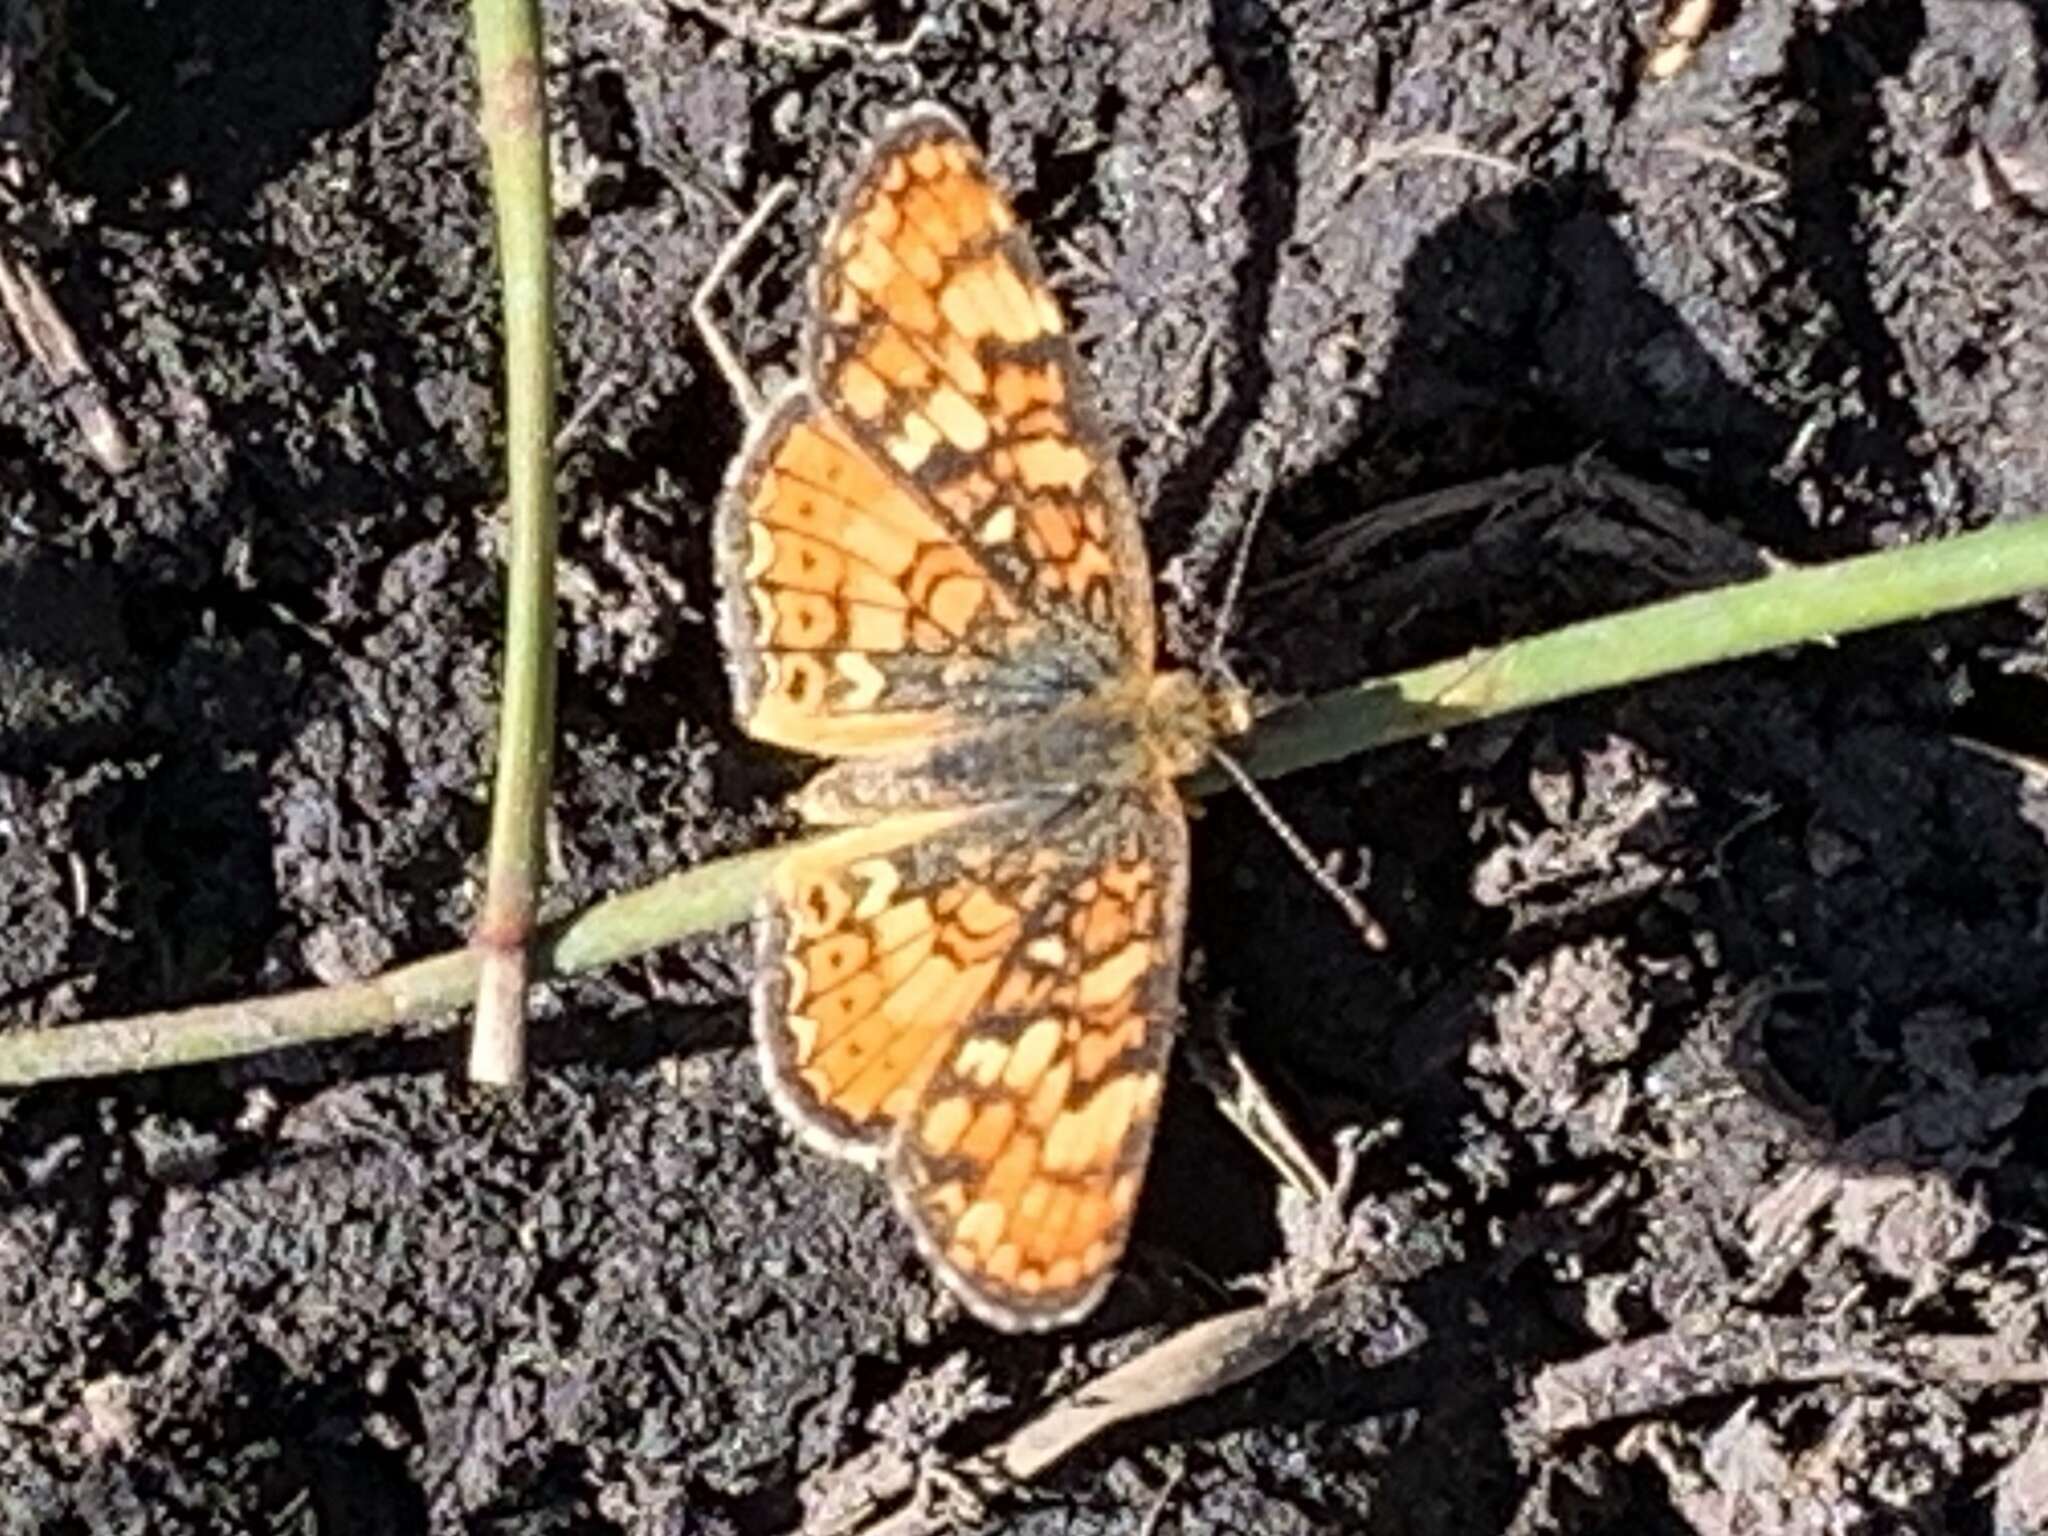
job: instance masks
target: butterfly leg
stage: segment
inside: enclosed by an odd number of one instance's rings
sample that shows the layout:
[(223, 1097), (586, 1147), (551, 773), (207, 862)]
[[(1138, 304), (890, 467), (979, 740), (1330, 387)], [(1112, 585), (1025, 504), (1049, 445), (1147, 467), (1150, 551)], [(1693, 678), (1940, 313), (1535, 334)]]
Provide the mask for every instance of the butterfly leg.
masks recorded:
[(723, 247), (691, 299), (690, 313), (702, 340), (750, 423), (760, 418), (764, 410), (764, 399), (714, 314), (714, 302), (737, 264), (765, 226), (795, 194), (795, 184), (785, 179), (774, 185)]

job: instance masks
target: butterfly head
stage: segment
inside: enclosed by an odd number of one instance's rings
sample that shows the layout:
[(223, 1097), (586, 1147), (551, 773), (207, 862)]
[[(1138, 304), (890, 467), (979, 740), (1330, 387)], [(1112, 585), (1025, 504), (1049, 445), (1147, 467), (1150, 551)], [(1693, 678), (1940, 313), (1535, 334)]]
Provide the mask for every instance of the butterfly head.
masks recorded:
[(1235, 682), (1205, 678), (1193, 671), (1177, 670), (1160, 673), (1153, 678), (1146, 706), (1147, 736), (1165, 769), (1175, 778), (1187, 776), (1206, 764), (1216, 743), (1248, 732), (1254, 719), (1250, 693)]

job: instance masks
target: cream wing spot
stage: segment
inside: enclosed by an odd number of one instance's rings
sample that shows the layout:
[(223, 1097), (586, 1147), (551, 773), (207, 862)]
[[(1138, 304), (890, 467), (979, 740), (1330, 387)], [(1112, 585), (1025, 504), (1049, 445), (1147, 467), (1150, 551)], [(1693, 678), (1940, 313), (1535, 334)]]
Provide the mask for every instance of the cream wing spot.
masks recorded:
[(1022, 1257), (1020, 1248), (1013, 1242), (1004, 1242), (985, 1260), (984, 1271), (990, 1278), (1003, 1282), (1014, 1280), (1021, 1268)]
[(1019, 1035), (1001, 1079), (1005, 1087), (1016, 1092), (1035, 1086), (1046, 1071), (1060, 1047), (1064, 1031), (1061, 1021), (1046, 1017), (1031, 1024)]
[(978, 542), (988, 546), (1007, 545), (1014, 540), (1017, 530), (1017, 520), (1015, 507), (1008, 503), (1003, 503), (996, 506), (983, 521), (977, 532)]
[(866, 710), (879, 700), (884, 692), (884, 679), (869, 656), (873, 655), (892, 656), (907, 648), (910, 616), (904, 610), (875, 608), (863, 605), (848, 610), (844, 643), (848, 650), (840, 655), (837, 662), (839, 674), (854, 686), (840, 699), (844, 708)]
[(936, 1156), (944, 1156), (951, 1152), (972, 1121), (973, 1113), (971, 1102), (965, 1096), (955, 1095), (940, 1100), (928, 1109), (919, 1127), (919, 1138), (925, 1150)]
[(988, 376), (968, 340), (949, 331), (942, 341), (942, 362), (946, 372), (963, 392), (979, 397), (988, 391)]
[(1001, 1041), (985, 1036), (973, 1036), (964, 1042), (954, 1058), (953, 1069), (959, 1076), (984, 1088), (992, 1087), (1001, 1075), (1008, 1060), (1009, 1050)]
[(1063, 334), (1065, 329), (1064, 315), (1054, 296), (1041, 289), (1033, 295), (1039, 326), (1047, 333), (1053, 335)]
[(816, 1022), (806, 1016), (792, 1013), (786, 1021), (794, 1060), (800, 1067), (808, 1064), (815, 1049), (818, 1032)]
[(1045, 935), (1030, 942), (1025, 948), (1025, 955), (1035, 963), (1049, 970), (1060, 970), (1067, 964), (1068, 952), (1066, 944), (1056, 935)]
[[(887, 910), (901, 884), (901, 875), (895, 863), (886, 856), (862, 860), (849, 866), (848, 875), (859, 885), (859, 894), (852, 909), (853, 916), (859, 921), (870, 922)], [(874, 930), (880, 940), (879, 927)]]
[[(886, 677), (862, 650), (838, 652), (834, 660), (835, 670), (846, 685), (838, 701), (840, 707), (853, 712), (869, 712), (880, 702), (886, 691)], [(851, 643), (866, 650), (898, 650), (904, 631), (902, 615), (875, 615), (872, 610), (857, 610), (855, 622), (849, 638)], [(893, 645), (882, 642), (877, 633), (878, 625), (893, 617), (893, 630), (897, 643)]]
[(745, 581), (756, 584), (775, 564), (777, 545), (775, 534), (762, 522), (750, 522), (747, 528), (749, 550), (743, 573)]
[(967, 1249), (979, 1260), (984, 1259), (1000, 1240), (1004, 1230), (1006, 1214), (1002, 1205), (995, 1200), (985, 1199), (971, 1204), (955, 1224), (953, 1234), (955, 1242)]
[(1046, 1132), (1040, 1164), (1047, 1172), (1061, 1174), (1077, 1171), (1084, 1164), (1092, 1146), (1092, 1140), (1086, 1140), (1088, 1123), (1087, 1118), (1079, 1112), (1070, 1111), (1057, 1115)]
[(1003, 339), (1014, 344), (1028, 342), (1040, 333), (1038, 305), (1032, 292), (1025, 285), (1012, 265), (1006, 261), (992, 258), (988, 264), (989, 280), (997, 298), (997, 317)]
[(1026, 1104), (1024, 1115), (1025, 1124), (1042, 1133), (1049, 1127), (1065, 1103), (1074, 1077), (1073, 1063), (1062, 1059), (1052, 1066), (1038, 1082)]
[(891, 456), (903, 470), (914, 472), (922, 466), (939, 442), (941, 435), (929, 419), (919, 412), (906, 412), (902, 419), (900, 433), (887, 445)]
[(992, 332), (991, 299), (984, 274), (979, 267), (971, 267), (964, 270), (947, 283), (940, 296), (939, 303), (941, 312), (952, 329), (971, 342), (980, 340)]
[(990, 442), (989, 422), (959, 390), (947, 385), (934, 392), (926, 402), (926, 411), (954, 448), (966, 452), (977, 452)]
[[(872, 916), (872, 927), (877, 943), (885, 952), (898, 948), (921, 933), (929, 933), (935, 928), (929, 900), (920, 896), (907, 901), (889, 905)], [(888, 894), (892, 899), (896, 887), (892, 882)], [(897, 878), (892, 865), (890, 872), (892, 881)]]
[(859, 360), (847, 363), (840, 373), (838, 383), (840, 401), (856, 416), (867, 421), (877, 421), (886, 414), (889, 398), (887, 386), (872, 370)]

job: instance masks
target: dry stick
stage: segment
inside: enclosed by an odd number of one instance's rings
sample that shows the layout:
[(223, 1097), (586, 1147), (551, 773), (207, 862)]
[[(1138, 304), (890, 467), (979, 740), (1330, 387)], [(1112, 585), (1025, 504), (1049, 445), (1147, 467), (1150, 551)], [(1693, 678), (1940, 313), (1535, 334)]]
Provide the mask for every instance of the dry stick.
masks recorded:
[[(1311, 1291), (1204, 1319), (1170, 1336), (1058, 1399), (1041, 1414), (986, 1452), (963, 1462), (929, 1468), (915, 1498), (882, 1518), (851, 1527), (852, 1536), (931, 1536), (960, 1527), (958, 1507), (932, 1493), (957, 1492), (970, 1505), (989, 1493), (1032, 1482), (1091, 1439), (1116, 1426), (1216, 1394), (1278, 1363), (1314, 1334), (1363, 1281), (1356, 1274), (1335, 1276)], [(913, 1493), (909, 1476), (899, 1476), (870, 1492), (871, 1505)], [(807, 1522), (802, 1533), (848, 1532), (846, 1522), (817, 1528)]]
[(738, 38), (767, 48), (806, 57), (816, 52), (845, 52), (881, 63), (914, 54), (933, 34), (936, 25), (929, 15), (920, 15), (904, 38), (886, 43), (858, 34), (843, 34), (822, 28), (777, 21), (764, 16), (751, 15), (702, 0), (668, 0), (673, 9), (696, 16)]
[(27, 256), (0, 244), (0, 304), (27, 350), (60, 394), (89, 453), (109, 475), (123, 475), (135, 466), (137, 454), (122, 423), (104, 397), (99, 381), (74, 333)]
[(507, 547), (506, 642), (485, 899), (472, 941), (479, 955), (469, 1073), (472, 1082), (504, 1087), (518, 1086), (525, 1073), (526, 994), (538, 896), (545, 872), (545, 832), (552, 757), (555, 678), (555, 561), (558, 541), (553, 468), (554, 408), (552, 337), (551, 212), (538, 0), (473, 0), (483, 134), (489, 153), (501, 268), (506, 369)]
[[(1941, 542), (1866, 555), (1821, 567), (1782, 569), (1751, 582), (1656, 603), (1295, 703), (1264, 721), (1241, 756), (1255, 777), (1272, 777), (1466, 723), (1786, 646), (1993, 602), (2048, 585), (2048, 518), (2005, 524)], [(388, 1027), (460, 1005), (474, 995), (480, 960), (463, 954), (419, 962), (369, 981), (271, 999), (0, 1035), (0, 1087), (214, 1060)], [(744, 917), (785, 847), (697, 867), (599, 905), (549, 930), (535, 958), (537, 975), (567, 975), (728, 926)], [(1211, 793), (1223, 783), (1198, 776), (1191, 790)]]
[(994, 1453), (995, 1464), (1012, 1481), (1030, 1481), (1089, 1439), (1112, 1426), (1211, 1394), (1264, 1370), (1292, 1351), (1345, 1298), (1344, 1284), (1338, 1281), (1298, 1298), (1287, 1298), (1209, 1318), (1188, 1327), (1060, 1400), (1054, 1407), (1003, 1442)]
[(1740, 1313), (1610, 1345), (1539, 1371), (1530, 1389), (1530, 1428), (1543, 1439), (1553, 1439), (1616, 1420), (1668, 1413), (1688, 1402), (1778, 1384), (1854, 1379), (1911, 1388), (1931, 1382), (1962, 1387), (2036, 1386), (2048, 1384), (2048, 1357), (2026, 1340), (1995, 1335), (1931, 1334), (1890, 1338), (1849, 1330), (1836, 1322)]
[(1668, 8), (1661, 24), (1658, 42), (1643, 66), (1643, 74), (1652, 81), (1668, 80), (1688, 67), (1716, 20), (1721, 0), (1676, 0)]

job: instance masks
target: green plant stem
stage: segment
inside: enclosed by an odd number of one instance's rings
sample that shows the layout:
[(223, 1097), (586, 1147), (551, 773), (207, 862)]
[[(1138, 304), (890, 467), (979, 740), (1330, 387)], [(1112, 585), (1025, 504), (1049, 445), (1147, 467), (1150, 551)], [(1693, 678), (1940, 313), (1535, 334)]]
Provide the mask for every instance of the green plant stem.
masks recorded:
[(1867, 554), (1820, 566), (1784, 568), (1752, 581), (1675, 598), (1492, 647), (1292, 705), (1265, 718), (1240, 761), (1259, 778), (1275, 777), (1455, 726), (1778, 649), (1972, 607), (2048, 587), (2048, 517), (2010, 522), (1942, 541)]
[[(453, 1011), (475, 1000), (484, 957), (476, 947), (466, 947), (398, 967), (363, 981), (246, 1000), (47, 1029), (0, 1034), (0, 1088), (206, 1063), (369, 1033), (406, 1023), (433, 1020), (453, 1022)], [(562, 977), (592, 970), (657, 946), (663, 933), (713, 932), (744, 920), (768, 872), (788, 850), (777, 848), (706, 863), (598, 904), (583, 913), (542, 930), (534, 946), (537, 978)]]
[[(1783, 570), (1749, 583), (1679, 598), (1493, 647), (1304, 701), (1262, 721), (1242, 758), (1260, 777), (1272, 777), (1446, 728), (1794, 644), (1961, 609), (2048, 587), (2048, 517), (1824, 566)], [(427, 1020), (474, 997), (483, 957), (466, 950), (416, 962), (367, 981), (260, 1000), (0, 1035), (0, 1087), (211, 1061)], [(565, 977), (739, 922), (751, 908), (770, 869), (791, 850), (787, 845), (695, 867), (602, 903), (545, 931), (535, 951), (536, 974)]]
[(500, 260), (506, 373), (507, 547), (506, 636), (485, 898), (473, 940), (481, 959), (469, 1068), (472, 1081), (509, 1087), (523, 1080), (529, 949), (545, 867), (545, 838), (554, 732), (556, 515), (553, 460), (554, 414), (551, 213), (538, 0), (473, 0), (483, 134), (489, 154)]

